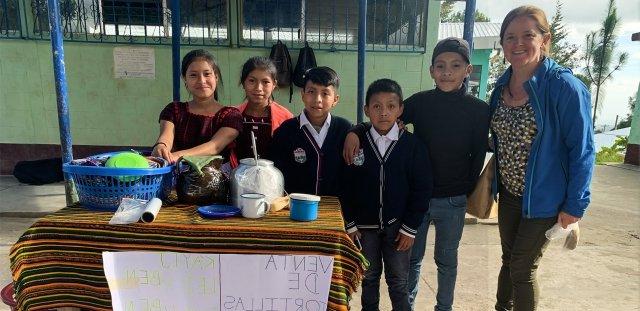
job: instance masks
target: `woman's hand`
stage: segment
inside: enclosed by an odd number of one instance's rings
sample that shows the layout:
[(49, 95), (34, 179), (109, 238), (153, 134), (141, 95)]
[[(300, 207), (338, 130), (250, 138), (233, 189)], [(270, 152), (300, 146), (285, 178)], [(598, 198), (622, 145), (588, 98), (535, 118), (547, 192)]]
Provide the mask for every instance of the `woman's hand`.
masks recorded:
[(351, 165), (355, 156), (356, 156), (358, 151), (360, 147), (359, 137), (354, 133), (349, 132), (346, 137), (343, 148), (343, 157), (347, 165)]
[(581, 218), (580, 217), (576, 217), (562, 211), (558, 214), (558, 218), (557, 222), (560, 223), (563, 228), (566, 229), (568, 225), (578, 222)]
[(408, 236), (400, 232), (399, 232), (395, 240), (397, 243), (397, 251), (404, 251), (408, 250), (412, 247), (414, 242), (414, 238)]

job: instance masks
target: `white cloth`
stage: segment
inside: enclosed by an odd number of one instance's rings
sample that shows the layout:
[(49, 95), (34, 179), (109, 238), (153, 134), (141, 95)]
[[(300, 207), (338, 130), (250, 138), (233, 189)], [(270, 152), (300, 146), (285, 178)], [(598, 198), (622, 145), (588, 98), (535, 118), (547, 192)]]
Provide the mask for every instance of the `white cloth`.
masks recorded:
[(372, 138), (376, 145), (379, 152), (381, 156), (384, 156), (386, 151), (393, 141), (397, 141), (399, 134), (399, 128), (396, 122), (393, 127), (389, 131), (386, 135), (381, 135), (377, 132), (373, 126), (371, 127), (370, 132)]
[(304, 110), (300, 115), (300, 128), (306, 126), (309, 131), (319, 147), (322, 148), (323, 143), (327, 136), (331, 121), (331, 113), (329, 113), (326, 119), (319, 132), (314, 128), (307, 118)]

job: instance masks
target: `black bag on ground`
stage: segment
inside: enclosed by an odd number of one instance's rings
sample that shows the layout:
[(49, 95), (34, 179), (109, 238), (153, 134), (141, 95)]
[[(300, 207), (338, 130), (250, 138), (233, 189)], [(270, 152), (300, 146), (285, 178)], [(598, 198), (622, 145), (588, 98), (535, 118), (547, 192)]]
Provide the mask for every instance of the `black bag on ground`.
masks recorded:
[(50, 159), (46, 159), (30, 161), (19, 161), (14, 167), (13, 174), (19, 182), (31, 185), (41, 185), (59, 182), (64, 180), (62, 169), (62, 158), (52, 158)]
[(271, 49), (269, 58), (273, 61), (276, 67), (277, 71), (277, 82), (279, 86), (290, 86), (290, 98), (289, 102), (291, 102), (293, 91), (291, 84), (292, 63), (291, 59), (290, 54), (286, 45), (279, 39), (276, 44), (273, 45)]
[(295, 68), (293, 72), (293, 76), (292, 80), (295, 85), (301, 88), (305, 87), (304, 86), (304, 75), (307, 70), (311, 68), (317, 67), (317, 63), (313, 49), (309, 46), (307, 41), (305, 41), (305, 46), (302, 48), (300, 50), (297, 62)]

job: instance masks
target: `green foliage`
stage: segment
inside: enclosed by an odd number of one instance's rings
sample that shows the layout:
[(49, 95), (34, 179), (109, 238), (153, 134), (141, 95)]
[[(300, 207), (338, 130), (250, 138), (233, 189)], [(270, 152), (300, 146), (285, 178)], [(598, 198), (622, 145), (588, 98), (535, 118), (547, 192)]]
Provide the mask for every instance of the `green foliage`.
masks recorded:
[(611, 163), (620, 163), (624, 161), (624, 156), (623, 154), (626, 149), (628, 142), (628, 137), (618, 136), (614, 143), (611, 147), (602, 147), (601, 150), (596, 153), (596, 164)]
[[(441, 3), (440, 18), (440, 22), (464, 22), (464, 18), (465, 12), (461, 11), (454, 12), (454, 6), (457, 1), (453, 0), (446, 0)], [(485, 14), (476, 10), (474, 14), (474, 21), (479, 22), (490, 22), (490, 18)]]
[(451, 16), (453, 12), (453, 8), (456, 1), (454, 0), (446, 0), (441, 3), (440, 17), (440, 21), (443, 22), (448, 22), (451, 18)]
[[(615, 55), (617, 32), (620, 20), (617, 15), (617, 9), (615, 5), (615, 0), (610, 0), (607, 14), (599, 30), (590, 32), (586, 37), (585, 54), (586, 67), (585, 68), (585, 74), (595, 88), (595, 94), (593, 118), (593, 124), (595, 129), (597, 112), (601, 110), (603, 106), (598, 106), (600, 98), (602, 95), (602, 87), (609, 78), (611, 78), (613, 73), (625, 65), (628, 58), (628, 53), (623, 53)], [(614, 58), (616, 59), (614, 64)]]
[(587, 76), (586, 75), (574, 72), (574, 76), (581, 80), (590, 91), (591, 88), (591, 82)]
[(632, 122), (633, 114), (637, 100), (637, 96), (635, 95), (628, 98), (628, 107), (630, 111), (622, 121), (618, 124), (618, 128), (623, 128), (630, 127)]
[(580, 60), (578, 56), (579, 47), (575, 44), (567, 42), (568, 33), (563, 22), (562, 7), (563, 3), (558, 0), (556, 2), (556, 10), (550, 25), (551, 36), (550, 57), (555, 60), (559, 64), (568, 68), (577, 68)]
[[(458, 11), (453, 14), (447, 22), (464, 22), (465, 13), (462, 11)], [(476, 10), (474, 16), (474, 21), (477, 22), (490, 22), (490, 18), (486, 15), (483, 13)]]
[(503, 54), (499, 52), (493, 54), (490, 59), (489, 68), (489, 74), (488, 78), (487, 91), (485, 99), (488, 101), (495, 87), (495, 84), (498, 78), (505, 72), (509, 65), (509, 63), (505, 61)]

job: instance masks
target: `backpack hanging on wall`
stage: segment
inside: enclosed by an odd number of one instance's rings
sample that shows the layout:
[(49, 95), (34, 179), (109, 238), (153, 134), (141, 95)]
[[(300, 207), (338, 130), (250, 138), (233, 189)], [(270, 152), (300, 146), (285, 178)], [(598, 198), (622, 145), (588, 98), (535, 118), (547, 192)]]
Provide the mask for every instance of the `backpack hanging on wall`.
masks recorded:
[(301, 47), (295, 69), (293, 72), (293, 76), (292, 80), (295, 85), (301, 88), (305, 87), (304, 86), (304, 75), (307, 70), (311, 68), (317, 67), (317, 63), (313, 49), (309, 46), (307, 41), (305, 41), (305, 45), (302, 49)]
[(279, 86), (290, 86), (290, 96), (289, 103), (291, 103), (293, 89), (291, 85), (291, 81), (292, 63), (290, 55), (287, 46), (279, 39), (276, 44), (273, 45), (271, 49), (269, 58), (273, 61), (276, 67), (277, 71), (277, 82)]

